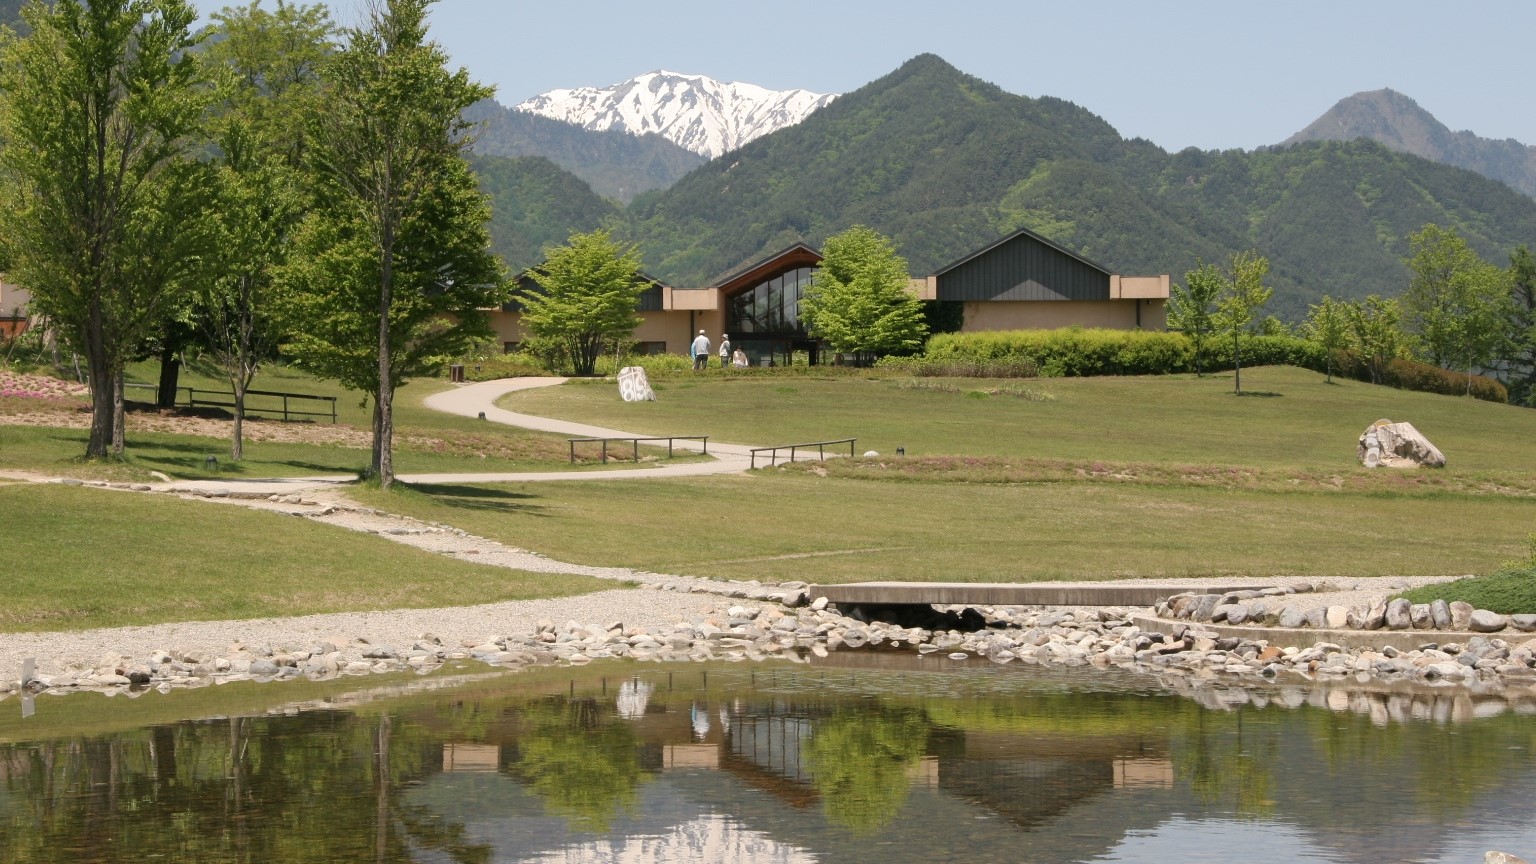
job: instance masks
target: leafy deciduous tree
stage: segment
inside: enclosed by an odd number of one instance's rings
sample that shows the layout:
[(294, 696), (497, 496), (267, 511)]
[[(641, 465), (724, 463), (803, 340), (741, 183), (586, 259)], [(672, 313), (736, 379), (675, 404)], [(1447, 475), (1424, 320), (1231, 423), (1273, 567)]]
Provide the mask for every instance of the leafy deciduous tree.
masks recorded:
[(1373, 384), (1382, 383), (1384, 373), (1389, 364), (1403, 355), (1405, 339), (1400, 327), (1400, 313), (1397, 301), (1372, 294), (1362, 300), (1349, 303), (1346, 308), (1350, 332), (1350, 346), (1366, 363)]
[(908, 289), (910, 279), (905, 260), (898, 255), (891, 240), (873, 229), (858, 224), (825, 240), (824, 258), (800, 304), (800, 314), (811, 336), (826, 340), (834, 350), (854, 353), (861, 361), (876, 355), (917, 351), (921, 347), (928, 328), (920, 301)]
[(1491, 364), (1508, 339), (1510, 293), (1505, 272), (1481, 260), (1467, 242), (1454, 230), (1430, 224), (1408, 237), (1411, 254), (1407, 262), (1414, 275), (1400, 301), (1406, 331), (1414, 337), (1414, 344), (1423, 359), (1447, 369), (1459, 366), (1467, 372), (1469, 393), (1473, 369)]
[(1235, 253), (1231, 258), (1230, 273), (1217, 304), (1217, 311), (1213, 319), (1217, 329), (1231, 336), (1233, 346), (1235, 392), (1241, 395), (1241, 337), (1249, 332), (1258, 315), (1272, 295), (1272, 289), (1264, 287), (1262, 283), (1269, 270), (1269, 260), (1253, 251)]
[(1508, 283), (1512, 299), (1509, 305), (1511, 349), (1506, 362), (1507, 383), (1510, 387), (1512, 403), (1536, 407), (1536, 258), (1527, 246), (1521, 245), (1512, 252)]
[(202, 318), (212, 351), (228, 378), (234, 396), (231, 458), (243, 459), (243, 424), (248, 386), (279, 336), (273, 317), (273, 283), (305, 207), (301, 190), (302, 116), (319, 110), (319, 68), (330, 50), (331, 24), (323, 6), (294, 6), (280, 0), (274, 12), (263, 10), (258, 1), (214, 15), (222, 36), (208, 48), (208, 58), (220, 80), (222, 96), (211, 123), (219, 154), (216, 165), (219, 220), (217, 270), (204, 291)]
[(1197, 376), (1203, 376), (1204, 344), (1214, 329), (1214, 305), (1224, 289), (1226, 280), (1215, 265), (1197, 261), (1196, 269), (1186, 273), (1185, 284), (1173, 286), (1167, 309), (1169, 327), (1184, 333), (1194, 346)]
[(545, 263), (528, 273), (539, 288), (518, 293), (523, 306), (521, 323), (529, 332), (559, 349), (557, 353), (572, 364), (575, 375), (591, 375), (605, 346), (627, 341), (641, 320), (636, 313), (639, 297), (647, 285), (640, 274), (640, 258), (636, 247), (625, 247), (613, 241), (607, 231), (599, 231), (572, 234), (566, 246), (546, 250)]
[(1333, 301), (1330, 296), (1325, 295), (1320, 303), (1310, 306), (1309, 315), (1303, 326), (1307, 338), (1318, 345), (1324, 353), (1327, 382), (1331, 383), (1332, 367), (1335, 354), (1349, 345), (1349, 325), (1347, 307), (1343, 304)]
[(188, 157), (207, 98), (191, 26), (197, 12), (184, 0), (60, 0), (51, 4), (32, 2), (23, 13), (32, 33), (5, 45), (0, 70), (5, 147), (0, 153), (6, 200), (0, 208), (0, 227), (14, 276), (32, 291), (34, 309), (59, 327), (59, 334), (87, 357), (92, 398), (92, 420), (86, 456), (96, 458), (123, 450), (122, 371), (138, 344), (166, 319), (190, 285), (207, 247), (208, 172)]
[(380, 0), (371, 5), (368, 26), (348, 30), (345, 46), (324, 64), (325, 110), (313, 118), (305, 153), (316, 200), (294, 238), (294, 256), (283, 272), (285, 315), (292, 324), (288, 349), (302, 366), (367, 394), (374, 402), (371, 472), (386, 490), (393, 484), (393, 399), (395, 389), (410, 377), (434, 369), (490, 329), (483, 311), (505, 300), (504, 277), (487, 247), (490, 209), (466, 162), (469, 126), (461, 117), (465, 108), (493, 92), (471, 81), (466, 70), (448, 71), (446, 53), (426, 36), (426, 13), (433, 0)]

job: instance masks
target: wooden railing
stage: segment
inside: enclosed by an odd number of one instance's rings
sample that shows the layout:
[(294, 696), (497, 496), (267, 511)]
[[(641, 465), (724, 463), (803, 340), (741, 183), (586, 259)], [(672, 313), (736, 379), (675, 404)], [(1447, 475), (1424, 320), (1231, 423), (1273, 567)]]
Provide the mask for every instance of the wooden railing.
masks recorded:
[[(296, 419), (327, 418), (333, 423), (337, 422), (337, 397), (275, 391), (248, 389), (246, 393), (247, 401), (244, 410), (246, 415), (269, 415), (280, 416), (283, 421), (288, 422)], [(201, 390), (190, 387), (178, 387), (176, 405), (190, 407), (218, 407), (234, 410), (235, 404), (233, 392)], [(290, 400), (307, 400), (329, 403), (329, 411), (303, 411), (290, 405)], [(281, 405), (264, 405), (249, 401), (250, 396), (281, 398)], [(124, 387), (152, 390), (158, 392), (158, 386), (151, 384), (125, 383)]]
[(702, 442), (702, 454), (708, 455), (707, 446), (708, 436), (666, 436), (664, 437), (641, 437), (577, 438), (568, 439), (570, 450), (570, 460), (573, 464), (577, 461), (576, 448), (577, 443), (601, 443), (602, 462), (605, 463), (609, 460), (608, 447), (609, 442), (630, 442), (632, 446), (632, 460), (639, 462), (639, 446), (641, 442), (667, 441), (667, 457), (672, 458), (674, 450), (673, 441), (681, 441), (694, 440)]
[(778, 450), (789, 450), (789, 462), (795, 462), (797, 451), (804, 449), (816, 448), (818, 453), (818, 461), (826, 461), (825, 448), (834, 445), (849, 444), (849, 457), (855, 456), (855, 446), (856, 438), (847, 438), (828, 441), (783, 445), (772, 447), (753, 448), (749, 451), (751, 459), (751, 468), (755, 469), (755, 462), (759, 453), (770, 452), (770, 467), (776, 464)]

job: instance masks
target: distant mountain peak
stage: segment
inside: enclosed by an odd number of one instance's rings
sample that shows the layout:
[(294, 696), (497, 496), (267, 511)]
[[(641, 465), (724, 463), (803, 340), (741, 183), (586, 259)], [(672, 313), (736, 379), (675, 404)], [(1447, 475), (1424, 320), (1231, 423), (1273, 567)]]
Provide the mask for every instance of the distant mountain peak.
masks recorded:
[(605, 88), (554, 89), (517, 104), (515, 110), (536, 114), (598, 131), (613, 129), (637, 135), (656, 133), (687, 149), (713, 158), (738, 148), (756, 138), (798, 123), (812, 112), (834, 100), (837, 94), (820, 94), (801, 89), (775, 91), (744, 82), (720, 82), (707, 76), (657, 69)]
[(1501, 140), (1482, 138), (1469, 131), (1453, 131), (1410, 97), (1394, 90), (1384, 89), (1356, 93), (1341, 100), (1307, 127), (1284, 141), (1281, 146), (1320, 140), (1347, 141), (1362, 137), (1374, 140), (1391, 149), (1477, 172), (1536, 198), (1536, 148), (1511, 139)]

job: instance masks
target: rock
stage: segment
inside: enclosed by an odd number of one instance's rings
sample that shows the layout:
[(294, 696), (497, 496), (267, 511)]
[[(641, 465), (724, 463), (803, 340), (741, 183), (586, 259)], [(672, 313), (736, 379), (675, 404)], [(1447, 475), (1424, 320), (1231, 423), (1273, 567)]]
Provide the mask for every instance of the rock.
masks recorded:
[(1387, 606), (1385, 601), (1376, 601), (1367, 612), (1362, 627), (1367, 630), (1381, 630), (1385, 625), (1386, 610)]
[(1306, 613), (1307, 626), (1313, 629), (1323, 629), (1327, 623), (1326, 609), (1319, 608), (1311, 610)]
[(1348, 624), (1349, 611), (1348, 607), (1335, 605), (1328, 607), (1325, 611), (1325, 624), (1328, 629), (1342, 629)]
[(1360, 435), (1357, 444), (1357, 458), (1368, 467), (1444, 467), (1446, 460), (1443, 454), (1424, 436), (1409, 423), (1393, 423), (1388, 420), (1378, 420)]
[(1411, 613), (1411, 602), (1404, 598), (1396, 598), (1388, 603), (1385, 613), (1385, 624), (1388, 629), (1395, 630), (1406, 630), (1412, 626)]
[(1212, 594), (1205, 594), (1195, 598), (1190, 605), (1189, 620), (1202, 621), (1209, 621), (1220, 600), (1220, 595)]
[(280, 670), (278, 664), (266, 659), (258, 659), (251, 662), (249, 669), (249, 674), (256, 677), (265, 677), (276, 676)]
[(1451, 628), (1452, 620), (1449, 604), (1444, 599), (1435, 599), (1430, 604), (1430, 612), (1433, 628), (1439, 630), (1445, 630)]
[(1509, 621), (1505, 616), (1486, 610), (1476, 610), (1472, 613), (1468, 628), (1473, 632), (1484, 633), (1491, 633), (1503, 630)]
[[(1212, 608), (1208, 619), (1212, 622), (1219, 622), (1227, 620), (1230, 613), (1242, 607), (1237, 604), (1218, 604)], [(1246, 610), (1244, 610), (1244, 615), (1246, 615)]]
[(1432, 622), (1429, 604), (1411, 604), (1409, 612), (1413, 629), (1420, 630), (1424, 630), (1429, 629)]
[(1449, 604), (1451, 616), (1451, 629), (1459, 631), (1469, 630), (1472, 613), (1476, 610), (1471, 604), (1464, 601), (1454, 601)]
[(819, 612), (825, 610), (829, 602), (825, 596), (819, 596), (808, 606), (811, 610)]
[(1234, 604), (1228, 607), (1227, 622), (1232, 625), (1241, 625), (1247, 622), (1251, 611), (1245, 606), (1241, 604)]
[(1306, 615), (1305, 611), (1298, 607), (1293, 605), (1288, 605), (1281, 612), (1278, 623), (1280, 627), (1294, 629), (1306, 626)]
[(1495, 850), (1486, 852), (1484, 859), (1484, 864), (1528, 864), (1525, 860), (1518, 857), (1510, 853)]

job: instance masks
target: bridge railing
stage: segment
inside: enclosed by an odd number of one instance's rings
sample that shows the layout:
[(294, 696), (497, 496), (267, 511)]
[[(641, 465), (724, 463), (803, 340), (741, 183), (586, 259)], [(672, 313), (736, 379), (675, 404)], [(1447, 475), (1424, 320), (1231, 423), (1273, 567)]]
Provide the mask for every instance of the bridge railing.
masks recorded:
[(848, 456), (852, 458), (855, 454), (855, 446), (856, 438), (848, 438), (827, 441), (800, 443), (767, 447), (753, 448), (749, 451), (751, 459), (751, 466), (754, 470), (760, 453), (769, 453), (770, 467), (776, 465), (779, 452), (785, 450), (789, 452), (788, 462), (794, 462), (798, 452), (803, 450), (808, 451), (814, 447), (817, 451), (817, 461), (826, 461), (826, 447), (848, 444), (849, 449)]

